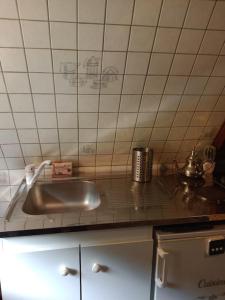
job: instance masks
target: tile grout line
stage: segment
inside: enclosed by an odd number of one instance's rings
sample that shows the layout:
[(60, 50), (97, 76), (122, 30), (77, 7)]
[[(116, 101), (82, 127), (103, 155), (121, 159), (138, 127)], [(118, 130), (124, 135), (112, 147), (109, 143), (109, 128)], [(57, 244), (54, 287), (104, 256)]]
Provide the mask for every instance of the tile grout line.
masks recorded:
[[(170, 128), (168, 134), (163, 148), (161, 154), (161, 158), (163, 154), (165, 149), (167, 141), (174, 123), (176, 114), (178, 113), (180, 104), (182, 100), (183, 95), (185, 95), (185, 90), (189, 82), (190, 78), (196, 77), (191, 74), (193, 70), (198, 57), (199, 52), (203, 43), (207, 30), (207, 25), (202, 36), (201, 42), (198, 49), (197, 53), (195, 53), (195, 57), (190, 73), (185, 77), (188, 77), (182, 93), (174, 118), (170, 126), (168, 127)], [(189, 122), (186, 127), (187, 127), (186, 131), (183, 138), (180, 141), (179, 139), (180, 145), (176, 152), (172, 152), (175, 153), (176, 153), (176, 157), (178, 156), (182, 147), (184, 140), (185, 142), (185, 137), (189, 129), (194, 116), (196, 112), (196, 109), (201, 98), (202, 93), (197, 95), (200, 97), (198, 103), (196, 103), (196, 106), (193, 112), (192, 111), (192, 116)], [(213, 13), (214, 8), (216, 4), (217, 3), (215, 3), (208, 21), (208, 25), (209, 24), (211, 16)], [(201, 77), (205, 77), (209, 80), (209, 76), (198, 76)], [(184, 21), (184, 23), (187, 16), (187, 10), (186, 15)], [(206, 80), (205, 86), (207, 85), (207, 81)], [(190, 3), (189, 1), (189, 5), (190, 7)], [(176, 55), (176, 50), (175, 53)]]
[[(97, 127), (93, 128), (94, 127), (83, 127), (79, 129), (97, 129)], [(54, 127), (43, 127), (39, 129), (55, 129), (57, 129)], [(24, 128), (22, 127), (17, 129), (27, 130), (32, 129), (36, 129), (34, 128)], [(118, 127), (118, 129), (129, 129), (132, 127)], [(102, 127), (98, 128), (101, 129), (115, 129), (115, 126), (114, 128)], [(37, 144), (37, 142), (27, 142), (24, 144)], [(6, 129), (0, 129), (4, 131), (13, 130), (13, 128), (10, 128)], [(166, 126), (158, 126), (155, 128), (166, 128)], [(63, 127), (65, 128), (59, 128), (62, 129), (78, 129), (76, 128), (67, 128)], [(186, 127), (184, 128), (188, 127), (184, 125), (179, 126), (179, 125), (175, 127)], [(150, 127), (142, 126), (144, 127), (138, 127), (141, 128), (152, 128)], [(202, 127), (202, 125), (197, 125), (193, 127)], [(137, 113), (132, 112), (128, 112), (128, 114), (132, 113), (135, 114)], [(71, 142), (63, 142), (66, 143), (74, 143), (73, 141)], [(197, 111), (200, 112), (209, 112), (207, 111)], [(174, 111), (168, 111), (174, 113), (176, 112)], [(46, 144), (46, 142), (43, 142), (43, 144)], [(191, 112), (189, 111), (183, 111), (186, 112)], [(57, 142), (52, 142), (55, 143), (59, 143)], [(13, 144), (17, 144), (15, 143), (10, 143)], [(104, 114), (108, 114), (110, 113), (106, 113)], [(10, 115), (10, 112), (6, 112), (9, 113)], [(161, 111), (164, 112), (166, 111)], [(96, 142), (91, 142), (94, 143)], [(168, 112), (167, 110), (166, 112)], [(4, 114), (3, 112), (2, 114)], [(27, 114), (29, 114), (28, 112)], [(90, 114), (92, 114), (91, 112)], [(125, 112), (124, 114), (126, 114)], [(206, 127), (208, 127), (207, 125)], [(211, 127), (210, 125), (209, 127)]]
[[(23, 47), (22, 47), (24, 55), (26, 66), (27, 72), (27, 76), (29, 84), (30, 93), (32, 102), (33, 111), (35, 112), (34, 99), (33, 96), (32, 87), (30, 78), (28, 65), (26, 53), (25, 48), (26, 50), (25, 45), (24, 38), (22, 29), (22, 25), (21, 23), (19, 9), (18, 4), (18, 0), (16, 0), (15, 3), (16, 3), (16, 7), (18, 16), (19, 19), (18, 19), (20, 30), (20, 31), (22, 42)], [(36, 130), (39, 143), (39, 148), (42, 160), (43, 160), (43, 154), (42, 152), (40, 138), (38, 128), (38, 124), (36, 116), (36, 115), (34, 112), (34, 117), (36, 128), (35, 128)]]
[(103, 65), (104, 52), (105, 38), (106, 22), (107, 16), (107, 12), (108, 0), (105, 0), (104, 5), (104, 17), (103, 34), (102, 44), (101, 55), (101, 62), (100, 67), (101, 73), (99, 76), (100, 84), (98, 98), (98, 105), (97, 124), (96, 145), (95, 162), (95, 173), (96, 171), (97, 164), (98, 146), (98, 137), (99, 133), (98, 131), (99, 127), (100, 109), (101, 95), (102, 83)]
[[(162, 12), (163, 2), (165, 0), (162, 0), (160, 6), (157, 22), (156, 23), (154, 35), (152, 43), (149, 57), (146, 71), (145, 78), (143, 84), (142, 91), (140, 95), (140, 100), (137, 112), (137, 116), (136, 119), (133, 133), (131, 141), (131, 143), (128, 155), (127, 165), (129, 165), (129, 161), (131, 154), (132, 156), (132, 151), (133, 143), (137, 143), (134, 140), (135, 132), (138, 118), (140, 110), (142, 100), (144, 93), (146, 83), (148, 76), (148, 72), (151, 60), (152, 55), (152, 51), (154, 47), (155, 40), (156, 38), (158, 25), (160, 20), (161, 12)], [(155, 117), (156, 119), (156, 116)], [(151, 134), (150, 135), (151, 137)]]
[[(40, 114), (55, 114), (55, 112), (45, 112), (39, 111), (41, 112), (27, 111), (13, 111), (13, 113), (18, 114), (35, 114), (33, 113)], [(163, 95), (170, 96), (199, 96), (200, 98), (200, 95), (195, 95), (177, 94), (179, 95), (173, 94), (165, 94)], [(89, 112), (83, 111), (84, 112), (80, 112), (80, 114), (94, 114), (99, 112), (97, 111)], [(139, 111), (124, 111), (120, 113), (123, 114), (136, 113)], [(60, 114), (76, 114), (75, 112), (71, 112), (65, 111), (67, 112), (57, 112)], [(60, 127), (60, 129), (77, 129), (77, 127)], [(102, 112), (99, 113), (106, 114), (116, 113), (117, 112), (106, 111)], [(40, 127), (40, 129), (56, 129), (56, 127)], [(171, 111), (165, 110), (160, 110), (160, 112), (176, 112), (176, 110), (169, 110)], [(18, 129), (28, 129), (26, 130), (32, 129), (36, 129), (34, 128), (19, 127)], [(180, 112), (193, 112), (193, 110), (183, 110)], [(11, 113), (8, 111), (1, 111), (0, 114)], [(213, 97), (217, 97), (218, 95), (219, 94), (215, 95), (205, 95), (208, 96)], [(148, 112), (143, 112), (146, 113), (154, 113), (157, 111), (146, 111)], [(198, 110), (198, 112), (206, 112), (206, 110)], [(1, 129), (4, 130), (8, 130), (11, 128), (7, 128), (5, 129)], [(182, 125), (177, 127), (186, 127)], [(150, 95), (151, 96), (160, 96), (158, 95)], [(124, 128), (132, 128), (130, 127), (121, 127)], [(84, 129), (87, 127), (82, 127), (80, 128)], [(99, 128), (103, 128), (108, 129), (104, 127), (99, 127)], [(147, 128), (149, 126), (142, 126)], [(122, 94), (128, 96), (130, 95), (124, 94)], [(91, 129), (91, 127), (86, 128), (89, 129)], [(142, 96), (138, 94), (137, 96)], [(144, 94), (148, 96), (149, 96), (148, 94)], [(158, 126), (161, 127), (165, 127), (163, 126)], [(8, 94), (3, 94), (6, 95)]]
[[(0, 144), (0, 152), (2, 153), (2, 157), (0, 158), (3, 158), (6, 169), (8, 166), (7, 165), (6, 158), (3, 151), (2, 146), (4, 144)], [(0, 63), (0, 71), (1, 69), (1, 61)], [(9, 172), (8, 168), (7, 171)], [(5, 170), (4, 168), (3, 170)], [(2, 171), (1, 169), (0, 171)]]
[[(129, 52), (136, 53), (145, 53), (164, 54), (173, 54), (173, 52), (164, 51), (162, 52), (158, 51), (154, 51), (154, 48), (152, 52), (148, 51), (143, 51), (129, 50)], [(48, 50), (51, 48), (47, 47), (33, 47), (27, 46), (26, 49), (31, 50)], [(69, 52), (69, 51), (73, 51), (76, 49), (72, 48), (52, 48), (53, 50)], [(0, 49), (23, 49), (23, 47), (13, 46), (0, 46)], [(121, 50), (108, 50), (104, 49), (104, 52), (120, 53), (124, 53), (127, 51)], [(79, 52), (95, 52), (100, 53), (101, 51), (94, 49), (88, 49), (86, 50), (76, 50)], [(219, 54), (209, 53), (200, 53), (200, 55), (204, 56), (208, 56), (208, 55), (212, 56), (216, 56)], [(177, 51), (176, 54), (189, 55), (193, 53), (181, 52)], [(47, 72), (39, 72), (42, 73), (49, 73)], [(182, 28), (175, 28), (179, 30)], [(202, 29), (201, 29), (200, 31), (206, 31)], [(165, 27), (166, 30), (169, 27)], [(225, 56), (225, 54), (220, 55), (223, 56)], [(19, 72), (23, 73), (24, 72), (18, 71)], [(225, 30), (222, 31), (225, 33)], [(32, 73), (36, 73), (34, 72), (29, 72)], [(137, 75), (139, 74), (134, 74)]]
[[(64, 74), (60, 72), (47, 72), (35, 71), (37, 72), (32, 71), (28, 72), (22, 71), (2, 71), (6, 74), (41, 74), (55, 75), (60, 75)], [(152, 76), (156, 77), (167, 76), (166, 74), (157, 74), (151, 73), (153, 74), (139, 73), (132, 73), (134, 74), (128, 73), (119, 73), (116, 75), (125, 76), (134, 76), (138, 77), (138, 76), (142, 77), (147, 75), (147, 76), (151, 77)], [(189, 74), (191, 78), (192, 77), (196, 78), (203, 77), (208, 77), (208, 75), (197, 75)], [(172, 77), (186, 77), (189, 75), (173, 74), (171, 75), (169, 74)], [(156, 54), (153, 52), (131, 52), (133, 53), (150, 54)], [(216, 55), (212, 55), (217, 58), (218, 56), (219, 55), (221, 57), (225, 57), (225, 55), (223, 55), (218, 54)], [(225, 77), (225, 76), (218, 75), (214, 75), (211, 77)], [(32, 93), (35, 94), (55, 94), (53, 93)], [(173, 53), (157, 53), (160, 54), (168, 54), (173, 55)], [(86, 73), (79, 72), (78, 74), (81, 75), (85, 75)], [(99, 73), (96, 75), (104, 75), (104, 73)], [(94, 94), (89, 94), (92, 95), (98, 95), (98, 93)], [(192, 53), (191, 55), (195, 56), (197, 55)], [(73, 93), (67, 93), (73, 95), (75, 94)], [(69, 50), (72, 51), (77, 51), (75, 50)], [(204, 55), (207, 56), (212, 56), (210, 55)], [(56, 93), (59, 94), (64, 94), (62, 93)], [(175, 53), (176, 55), (180, 53)], [(202, 56), (200, 53), (199, 56)], [(23, 94), (27, 94), (29, 93), (25, 93)], [(39, 49), (42, 50), (44, 49)], [(46, 49), (49, 50), (51, 49)], [(10, 93), (13, 94), (15, 93)], [(134, 95), (136, 94), (131, 94)]]
[[(57, 131), (59, 155), (60, 159), (62, 159), (62, 155), (60, 139), (59, 132), (59, 126), (57, 108), (56, 97), (56, 93), (55, 82), (54, 73), (52, 74), (53, 92), (54, 98), (55, 112)], [(50, 23), (49, 16), (50, 18), (49, 9), (49, 0), (45, 0), (47, 8), (47, 13), (48, 29), (48, 33), (50, 46), (51, 64), (52, 71), (54, 71), (53, 54), (52, 46), (51, 33)]]
[[(16, 124), (14, 116), (11, 102), (8, 91), (8, 88), (6, 84), (5, 75), (3, 71), (1, 61), (0, 63), (0, 67), (3, 80), (5, 89), (6, 90), (7, 98), (9, 103), (10, 109), (11, 114), (14, 126), (13, 130), (14, 129), (15, 130), (18, 142), (18, 145), (21, 152), (22, 157), (17, 157), (20, 158), (21, 158), (24, 164), (24, 167), (26, 164), (25, 159), (23, 153), (22, 146), (20, 142), (19, 134), (18, 133), (18, 129), (16, 126)], [(3, 156), (5, 159), (6, 165), (8, 169), (10, 169), (5, 156), (4, 152), (2, 151)], [(17, 12), (18, 18), (19, 16), (19, 12), (18, 7), (17, 0), (15, 1)], [(20, 27), (20, 31), (22, 39), (22, 43), (23, 42), (22, 31), (20, 22), (19, 21)], [(29, 86), (31, 92), (31, 87), (30, 82), (29, 80)], [(24, 53), (25, 56), (25, 49), (23, 49)], [(2, 144), (1, 146), (1, 151), (2, 149)], [(24, 47), (24, 44), (23, 45)], [(27, 65), (26, 66), (27, 68)]]
[[(214, 111), (217, 104), (221, 96), (222, 94), (223, 96), (223, 89), (222, 89), (220, 94), (218, 95), (216, 96), (218, 96), (217, 100), (214, 105), (211, 111), (209, 111), (209, 115), (206, 123), (205, 124), (204, 126), (203, 124), (203, 132), (205, 129), (206, 128), (210, 126), (207, 126), (208, 122), (209, 122), (210, 118), (215, 111)], [(216, 65), (219, 60), (220, 56), (220, 54), (218, 54), (218, 56), (213, 68), (211, 72), (210, 77), (211, 79), (211, 75), (214, 71)], [(222, 51), (224, 44), (225, 46), (225, 41), (221, 48), (220, 52)], [(198, 142), (197, 143), (201, 142), (200, 141), (201, 136), (198, 138)], [(205, 88), (204, 87), (203, 94), (204, 95)]]
[[(77, 152), (78, 161), (77, 163), (79, 168), (80, 166), (80, 146), (79, 148), (80, 142), (80, 138), (79, 117), (79, 78), (79, 67), (78, 69), (79, 53), (78, 51), (79, 45), (78, 46), (79, 40), (79, 22), (78, 24), (79, 16), (79, 0), (75, 0), (76, 2), (76, 22), (77, 20), (76, 29), (76, 49), (77, 47), (76, 54), (76, 97), (75, 102), (76, 100), (77, 121)], [(75, 167), (74, 165), (73, 167)]]
[[(195, 115), (196, 114), (196, 110), (200, 101), (206, 86), (210, 78), (210, 76), (206, 76), (208, 77), (208, 79), (205, 84), (203, 89), (202, 90), (201, 94), (199, 94), (199, 98), (198, 102), (197, 102), (191, 118), (188, 125), (185, 133), (183, 137), (180, 141), (180, 146), (177, 151), (176, 158), (176, 160), (180, 152), (181, 153), (182, 153), (181, 149), (182, 149), (183, 144), (186, 140), (185, 138)], [(192, 67), (191, 70), (190, 74), (191, 74), (194, 68), (195, 62), (196, 64), (197, 58), (198, 56), (202, 45), (207, 32), (207, 29), (214, 11), (214, 10), (216, 6), (216, 2), (215, 2), (213, 7), (205, 29), (204, 36), (203, 34), (202, 40), (199, 46), (198, 53), (197, 51), (196, 56)], [(188, 85), (188, 83), (189, 81), (191, 76), (190, 76), (187, 82)], [(195, 145), (197, 145), (197, 139)], [(185, 87), (186, 88), (187, 85)]]
[[(112, 155), (111, 170), (113, 167), (115, 153), (116, 143), (117, 134), (118, 124), (120, 114), (120, 110), (122, 99), (123, 91), (125, 76), (124, 74), (122, 77), (121, 87), (120, 91), (121, 91), (119, 99), (118, 113), (117, 116), (115, 132), (115, 136), (113, 148)], [(132, 26), (134, 15), (135, 8), (136, 4), (136, 0), (133, 0), (132, 7), (131, 20), (129, 26), (129, 31), (127, 43), (124, 66), (124, 71), (126, 70), (127, 64), (128, 54), (130, 42), (131, 36)], [(126, 165), (127, 165), (128, 160), (127, 158)], [(129, 155), (128, 153), (128, 157), (129, 159)]]
[[(7, 169), (8, 175), (9, 178), (9, 171), (5, 155), (3, 151), (2, 146), (4, 144), (0, 144), (0, 152), (2, 153), (2, 157), (4, 160), (5, 165)], [(2, 68), (1, 61), (0, 62), (0, 71), (2, 75), (4, 83), (5, 90), (7, 91), (5, 82), (4, 80)], [(10, 101), (8, 94), (7, 95), (6, 93), (7, 97), (9, 103), (10, 109), (11, 114), (13, 115), (12, 113), (12, 109)], [(14, 127), (15, 126), (15, 122), (13, 118)], [(18, 132), (17, 134), (17, 139), (18, 137)], [(21, 152), (22, 150), (20, 146)], [(18, 141), (19, 143), (19, 138)]]
[[(8, 94), (7, 93), (7, 97), (9, 104), (11, 112), (10, 110), (10, 112), (12, 117), (14, 128), (9, 129), (11, 130), (15, 130), (18, 142), (19, 143), (15, 143), (20, 149), (22, 157), (16, 157), (18, 160), (18, 158), (23, 160), (24, 166), (24, 168), (26, 164), (25, 159), (23, 153), (22, 146), (20, 142), (18, 131), (18, 127), (17, 129), (16, 124), (14, 116), (10, 99)], [(9, 164), (8, 166), (7, 158), (11, 158), (10, 157), (6, 157), (2, 149), (2, 145), (5, 145), (3, 144), (1, 144), (1, 148), (3, 156), (5, 159), (6, 165), (8, 168), (9, 170)], [(2, 76), (6, 92), (7, 91), (8, 91), (6, 84), (4, 73), (2, 72)], [(12, 142), (11, 144), (4, 144), (6, 145), (12, 145)], [(0, 64), (1, 69), (2, 71), (1, 63)]]
[[(18, 18), (5, 18), (1, 17), (0, 20), (1, 21), (18, 21), (18, 20), (30, 22), (35, 22), (48, 23), (46, 22), (55, 23), (62, 23), (75, 24), (75, 23), (83, 25), (104, 25), (104, 23), (96, 22), (84, 22), (61, 20), (51, 20), (50, 18), (48, 22), (48, 20), (40, 19)], [(200, 30), (204, 30), (205, 29), (199, 28), (190, 27), (182, 26), (184, 27), (174, 26), (160, 26), (159, 24), (158, 28), (162, 28), (179, 29), (183, 28), (186, 29), (196, 31)], [(130, 24), (112, 23), (105, 23), (106, 25), (113, 26), (120, 26), (129, 27), (130, 25)], [(131, 25), (136, 27), (142, 27), (153, 28), (156, 26), (151, 25), (133, 24), (131, 23)], [(224, 29), (221, 29), (209, 28), (209, 30), (214, 31), (224, 31)], [(215, 3), (219, 1), (217, 0), (216, 0)], [(220, 0), (223, 1), (225, 0)]]
[[(179, 107), (181, 103), (182, 99), (185, 94), (185, 91), (190, 79), (190, 78), (197, 77), (192, 75), (191, 75), (198, 57), (198, 54), (201, 48), (202, 43), (203, 43), (207, 28), (205, 28), (204, 33), (201, 39), (201, 41), (199, 45), (198, 50), (197, 52), (192, 55), (196, 55), (195, 56), (190, 73), (186, 75), (187, 79), (183, 91), (180, 96), (181, 96), (172, 122), (170, 126), (169, 127), (169, 131), (165, 141), (165, 143), (162, 149), (161, 155), (160, 156), (160, 160), (164, 152), (167, 142), (168, 142), (168, 138), (169, 136), (174, 123), (175, 119), (176, 116), (179, 111)], [(185, 141), (185, 137), (190, 127), (191, 122), (194, 116), (198, 103), (197, 103), (195, 107), (194, 111), (192, 111), (192, 116), (189, 122), (186, 127), (186, 131), (182, 140), (179, 140), (180, 144), (180, 145), (177, 150), (173, 152), (176, 153), (176, 158), (179, 153), (179, 151), (182, 146), (183, 141)], [(189, 2), (188, 8), (186, 12), (185, 18), (183, 24), (185, 23), (190, 5), (191, 2)], [(175, 55), (177, 54), (177, 48), (176, 46)], [(172, 66), (172, 64), (169, 72), (169, 76), (171, 71)], [(208, 76), (198, 76), (200, 77), (204, 77), (208, 78)], [(199, 102), (201, 97), (198, 93), (199, 98)], [(212, 14), (213, 12), (213, 8), (211, 13)], [(210, 17), (208, 21), (209, 23), (210, 19)], [(181, 33), (183, 29), (184, 28), (182, 28)]]
[[(188, 2), (184, 17), (181, 28), (180, 29), (177, 41), (175, 47), (174, 53), (171, 55), (173, 55), (168, 72), (167, 76), (166, 74), (166, 79), (164, 85), (161, 95), (160, 100), (158, 105), (158, 109), (152, 126), (152, 131), (149, 138), (148, 142), (148, 146), (149, 148), (152, 137), (153, 131), (154, 130), (157, 119), (159, 113), (159, 109), (162, 102), (167, 83), (170, 77), (170, 75), (169, 75), (174, 61), (177, 49), (181, 36), (184, 23), (187, 15), (191, 0), (188, 0)], [(166, 139), (162, 141), (164, 143), (162, 147), (161, 151), (157, 152), (159, 153), (159, 156), (156, 162), (157, 164), (161, 160), (162, 154), (166, 144), (167, 139)], [(160, 19), (162, 11), (161, 9), (159, 19)], [(175, 118), (175, 113), (174, 116)], [(168, 139), (168, 134), (167, 137)], [(159, 20), (158, 21), (159, 23)]]
[[(11, 95), (30, 95), (31, 93), (18, 92), (16, 93), (8, 93)], [(51, 111), (47, 112), (48, 111), (24, 111), (24, 113), (34, 112), (39, 113), (52, 113)], [(36, 95), (55, 95), (52, 93), (33, 93)], [(154, 96), (158, 96), (162, 94), (160, 93), (153, 93), (149, 94), (149, 93), (144, 95)], [(168, 94), (169, 93), (163, 95), (178, 96), (182, 95), (182, 93), (180, 94), (178, 93)], [(185, 94), (183, 95), (194, 96), (198, 96), (201, 94), (191, 93), (189, 94)], [(111, 96), (118, 96), (121, 94), (102, 94), (100, 95)], [(70, 95), (72, 96), (76, 94), (57, 93), (57, 94), (62, 95)], [(96, 94), (77, 94), (80, 95), (86, 96), (87, 95), (91, 96), (94, 95), (98, 95)], [(122, 94), (125, 95), (130, 95), (141, 96), (141, 94)], [(60, 113), (71, 113), (71, 111), (60, 111)], [(207, 94), (207, 96), (216, 96), (219, 94)], [(7, 95), (7, 93), (1, 92), (0, 91), (0, 95)], [(225, 78), (225, 76), (218, 76), (215, 78)], [(82, 113), (92, 113), (90, 112), (82, 111)], [(207, 76), (203, 76), (207, 78), (209, 77)], [(108, 111), (109, 114), (112, 111)], [(159, 75), (162, 76), (167, 76), (165, 75)], [(7, 111), (1, 111), (4, 112), (9, 112)], [(21, 111), (16, 111), (17, 113)], [(188, 74), (187, 76), (184, 77), (188, 77)], [(177, 77), (176, 75), (175, 77)], [(214, 75), (213, 77), (215, 77)]]

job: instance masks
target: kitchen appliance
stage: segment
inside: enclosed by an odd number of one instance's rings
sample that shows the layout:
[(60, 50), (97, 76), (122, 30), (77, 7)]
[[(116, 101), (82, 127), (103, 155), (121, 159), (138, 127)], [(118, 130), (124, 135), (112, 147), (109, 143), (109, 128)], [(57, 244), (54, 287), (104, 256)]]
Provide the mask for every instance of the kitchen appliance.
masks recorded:
[(191, 229), (181, 231), (179, 227), (175, 229), (171, 228), (166, 231), (156, 231), (156, 237), (157, 241), (156, 258), (155, 283), (154, 300), (221, 300), (225, 298), (225, 225), (217, 225), (213, 227), (200, 230), (196, 226), (191, 232)]
[(152, 174), (152, 167), (153, 153), (152, 149), (139, 147), (141, 148), (135, 148), (133, 149), (132, 160), (132, 177), (133, 181), (140, 182), (146, 182), (150, 181)]

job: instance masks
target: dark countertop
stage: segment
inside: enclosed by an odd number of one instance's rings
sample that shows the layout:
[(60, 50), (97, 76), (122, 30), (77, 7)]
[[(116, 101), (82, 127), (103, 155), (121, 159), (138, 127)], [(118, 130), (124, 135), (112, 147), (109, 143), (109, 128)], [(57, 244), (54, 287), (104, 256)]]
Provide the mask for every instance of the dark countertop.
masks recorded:
[(0, 237), (12, 236), (41, 234), (73, 231), (111, 228), (128, 226), (149, 225), (155, 226), (185, 224), (195, 224), (218, 221), (225, 221), (225, 189), (213, 184), (210, 180), (202, 185), (202, 181), (197, 187), (193, 186), (193, 182), (185, 183), (174, 175), (163, 177), (154, 177), (150, 183), (140, 183), (132, 182), (129, 177), (98, 179), (94, 179), (101, 197), (101, 204), (96, 210), (72, 213), (45, 215), (36, 215), (34, 216), (23, 213), (22, 209), (27, 193), (25, 184), (21, 186), (21, 190), (18, 194), (18, 199), (11, 215), (8, 221), (3, 218), (0, 221)]

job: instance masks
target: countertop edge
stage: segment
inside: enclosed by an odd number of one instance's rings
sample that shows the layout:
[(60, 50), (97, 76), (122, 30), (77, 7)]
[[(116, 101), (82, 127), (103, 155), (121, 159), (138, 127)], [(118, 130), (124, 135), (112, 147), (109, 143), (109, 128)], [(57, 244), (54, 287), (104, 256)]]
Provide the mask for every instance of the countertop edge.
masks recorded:
[(186, 226), (197, 225), (206, 223), (215, 224), (225, 224), (225, 219), (216, 221), (214, 220), (210, 220), (208, 216), (202, 216), (200, 217), (194, 217), (182, 219), (161, 220), (157, 220), (151, 221), (153, 220), (135, 221), (125, 222), (98, 224), (80, 225), (60, 227), (47, 228), (35, 229), (20, 230), (0, 232), (0, 238), (12, 237), (37, 235), (50, 234), (62, 233), (71, 232), (88, 231), (93, 230), (101, 230), (130, 227), (145, 226), (161, 227), (168, 226)]

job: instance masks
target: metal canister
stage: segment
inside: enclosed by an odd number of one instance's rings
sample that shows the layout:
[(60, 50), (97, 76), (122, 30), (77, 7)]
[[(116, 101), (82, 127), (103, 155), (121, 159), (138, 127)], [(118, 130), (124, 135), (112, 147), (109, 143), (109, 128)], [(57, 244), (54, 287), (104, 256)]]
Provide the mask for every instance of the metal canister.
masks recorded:
[(148, 148), (144, 148), (140, 147), (141, 148), (135, 148), (133, 149), (132, 158), (132, 177), (133, 181), (142, 182), (146, 182), (150, 181), (152, 174), (152, 168), (153, 154), (153, 150)]

